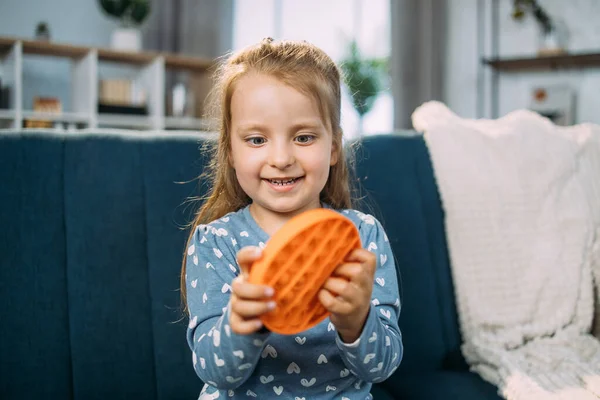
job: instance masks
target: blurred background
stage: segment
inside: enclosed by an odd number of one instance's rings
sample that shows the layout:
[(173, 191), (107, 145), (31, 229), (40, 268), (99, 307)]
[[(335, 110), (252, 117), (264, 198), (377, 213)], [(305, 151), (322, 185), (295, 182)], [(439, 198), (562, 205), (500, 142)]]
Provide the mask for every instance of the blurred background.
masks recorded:
[[(600, 0), (302, 0), (1, 0), (0, 11), (0, 127), (22, 126), (115, 127), (202, 130), (203, 101), (209, 86), (210, 63), (231, 52), (265, 38), (307, 40), (324, 49), (343, 69), (347, 77), (344, 93), (342, 124), (347, 137), (380, 133), (411, 127), (410, 115), (416, 107), (428, 100), (440, 100), (462, 117), (495, 118), (520, 108), (534, 109), (560, 123), (600, 122)], [(168, 54), (181, 56), (159, 62), (157, 57)], [(90, 57), (89, 49), (106, 49)], [(26, 40), (18, 51), (14, 40)], [(61, 112), (62, 117), (46, 115)]]

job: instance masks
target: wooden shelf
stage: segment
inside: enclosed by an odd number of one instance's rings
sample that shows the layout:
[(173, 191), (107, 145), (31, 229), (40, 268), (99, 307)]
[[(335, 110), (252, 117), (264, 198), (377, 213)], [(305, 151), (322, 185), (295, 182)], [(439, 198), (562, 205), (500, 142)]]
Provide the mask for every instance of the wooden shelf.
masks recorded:
[(28, 110), (23, 110), (23, 118), (27, 119), (36, 120), (55, 121), (64, 122), (83, 123), (87, 123), (90, 119), (90, 115), (82, 113), (64, 112), (58, 113), (44, 112), (40, 112)]
[(133, 128), (148, 129), (152, 127), (152, 122), (150, 117), (148, 116), (120, 115), (122, 114), (105, 114), (103, 113), (98, 115), (98, 125), (107, 126), (117, 127), (122, 128)]
[(203, 119), (194, 118), (188, 117), (165, 117), (165, 128), (168, 129), (198, 130), (206, 130), (209, 124)]
[[(214, 60), (177, 54), (147, 51), (137, 52), (65, 44), (7, 37), (0, 37), (0, 66), (3, 70), (3, 83), (12, 88), (10, 102), (13, 110), (0, 110), (0, 120), (3, 126), (8, 125), (14, 128), (21, 128), (24, 119), (53, 121), (81, 125), (86, 128), (95, 128), (99, 126), (110, 126), (159, 130), (170, 129), (202, 130), (207, 126), (203, 120), (195, 118), (175, 118), (166, 116), (165, 103), (165, 95), (169, 90), (166, 86), (165, 77), (169, 69), (183, 70), (191, 74), (190, 82), (202, 81), (216, 64)], [(61, 113), (41, 113), (23, 109), (23, 70), (28, 55), (65, 58), (71, 61), (71, 109)], [(135, 77), (130, 79), (145, 90), (148, 109), (148, 116), (136, 116), (98, 113), (98, 82), (101, 76), (98, 72), (101, 65), (106, 62), (124, 64), (135, 67)], [(198, 98), (204, 98), (204, 93), (197, 93)]]
[(162, 53), (150, 51), (135, 52), (121, 51), (104, 48), (88, 47), (56, 43), (52, 42), (35, 41), (23, 39), (0, 37), (0, 54), (8, 52), (18, 40), (23, 44), (23, 54), (50, 56), (78, 59), (83, 57), (92, 50), (96, 50), (98, 54), (98, 60), (105, 61), (141, 65), (150, 63), (159, 57), (165, 57), (165, 68), (183, 69), (197, 71), (204, 71), (212, 67), (215, 63), (211, 60), (202, 58), (170, 53)]
[(510, 72), (521, 71), (546, 70), (569, 69), (589, 68), (600, 67), (600, 53), (581, 53), (579, 54), (564, 54), (525, 58), (506, 58), (484, 59), (483, 63), (488, 65), (497, 70)]
[(16, 111), (15, 110), (5, 109), (0, 109), (0, 120), (10, 120), (14, 119), (16, 115)]

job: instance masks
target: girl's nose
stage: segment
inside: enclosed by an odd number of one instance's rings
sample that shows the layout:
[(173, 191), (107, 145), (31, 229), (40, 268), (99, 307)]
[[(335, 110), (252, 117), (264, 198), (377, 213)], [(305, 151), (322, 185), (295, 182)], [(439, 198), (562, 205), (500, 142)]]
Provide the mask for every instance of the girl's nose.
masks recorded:
[(271, 166), (280, 169), (285, 169), (289, 167), (294, 164), (295, 158), (293, 152), (293, 145), (286, 143), (282, 143), (280, 144), (275, 144), (271, 147), (268, 161)]

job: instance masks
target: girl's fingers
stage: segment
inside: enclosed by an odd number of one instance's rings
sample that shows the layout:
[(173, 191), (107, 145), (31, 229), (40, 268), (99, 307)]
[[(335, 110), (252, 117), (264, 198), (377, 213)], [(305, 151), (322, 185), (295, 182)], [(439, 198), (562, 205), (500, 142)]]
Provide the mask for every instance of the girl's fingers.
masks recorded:
[(354, 262), (348, 262), (339, 265), (334, 271), (332, 275), (335, 277), (342, 277), (348, 280), (352, 280), (362, 272), (363, 268), (361, 264)]
[(240, 268), (242, 274), (247, 276), (249, 273), (252, 264), (262, 256), (262, 250), (258, 247), (252, 246), (248, 246), (241, 249), (237, 254), (237, 261)]
[(254, 333), (261, 329), (263, 325), (259, 318), (249, 319), (245, 320), (235, 313), (233, 311), (230, 315), (230, 320), (229, 322), (231, 330), (237, 334), (247, 335)]
[(347, 279), (335, 277), (332, 277), (327, 280), (322, 288), (327, 290), (333, 294), (343, 298), (348, 301), (352, 299), (352, 295), (355, 291), (355, 289)]
[(242, 317), (242, 319), (248, 319), (257, 317), (267, 312), (272, 311), (275, 307), (275, 302), (271, 301), (250, 301), (244, 300), (237, 298), (232, 298), (231, 307), (232, 307), (232, 311)]
[(252, 284), (247, 282), (245, 276), (241, 275), (233, 279), (232, 286), (232, 292), (238, 297), (242, 299), (251, 300), (259, 300), (268, 298), (272, 297), (274, 293), (273, 289), (267, 286), (263, 285), (258, 285)]
[(336, 296), (327, 289), (323, 289), (319, 291), (318, 297), (322, 305), (330, 312), (334, 314), (349, 314), (352, 310), (352, 305)]

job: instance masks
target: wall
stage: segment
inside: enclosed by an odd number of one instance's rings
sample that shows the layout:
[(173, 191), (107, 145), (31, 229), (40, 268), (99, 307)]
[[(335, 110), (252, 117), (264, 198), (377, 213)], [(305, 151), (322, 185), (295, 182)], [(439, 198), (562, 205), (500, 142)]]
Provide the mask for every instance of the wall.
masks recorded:
[[(447, 52), (448, 56), (445, 77), (446, 103), (458, 114), (467, 117), (491, 117), (489, 88), (490, 78), (489, 71), (479, 65), (479, 45), (484, 54), (491, 54), (490, 18), (491, 8), (491, 0), (459, 0), (449, 2), (448, 19)], [(575, 122), (589, 122), (600, 123), (600, 115), (597, 111), (600, 107), (600, 68), (551, 72), (525, 72), (502, 74), (499, 81), (499, 116), (504, 115), (516, 109), (528, 107), (532, 87), (538, 85), (567, 84), (575, 90), (576, 96)], [(563, 23), (569, 31), (568, 50), (573, 53), (584, 52), (600, 52), (600, 0), (539, 0), (541, 4), (553, 18)], [(512, 1), (499, 0), (499, 26), (498, 49), (500, 57), (533, 56), (537, 49), (537, 24), (529, 15), (523, 22), (516, 22), (511, 17)], [(481, 8), (484, 25), (482, 30), (478, 30), (478, 2)], [(478, 32), (483, 32), (483, 36), (478, 36)]]

